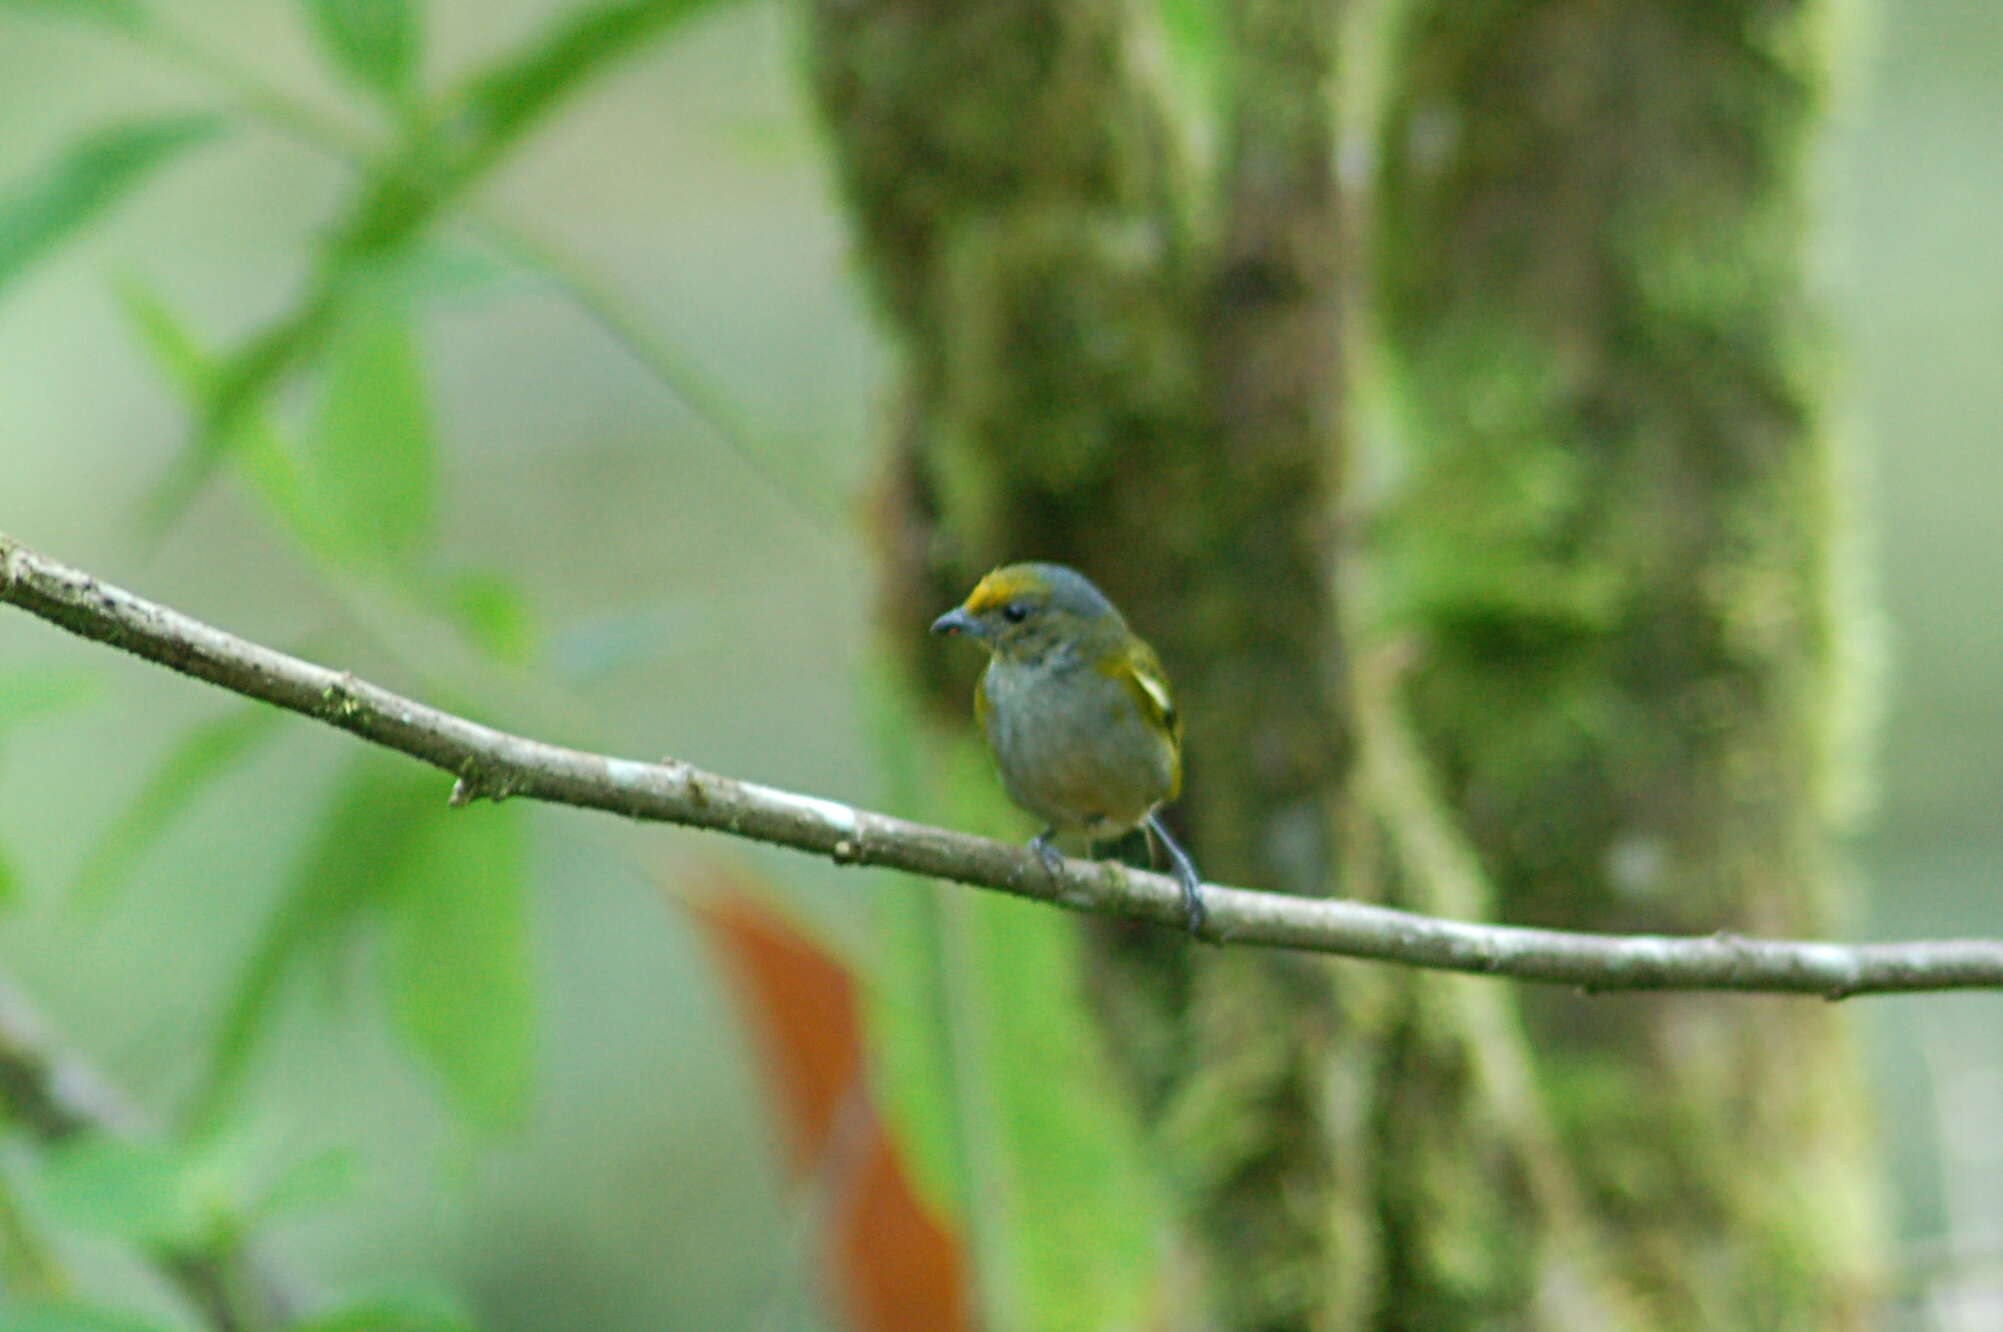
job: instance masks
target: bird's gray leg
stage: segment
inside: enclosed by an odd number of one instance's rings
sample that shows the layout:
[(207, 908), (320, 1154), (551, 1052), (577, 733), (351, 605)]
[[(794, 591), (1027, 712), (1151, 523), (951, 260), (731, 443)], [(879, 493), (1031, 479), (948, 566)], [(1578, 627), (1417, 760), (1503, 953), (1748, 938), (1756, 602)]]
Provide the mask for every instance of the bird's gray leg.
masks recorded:
[(1193, 862), (1160, 822), (1158, 814), (1150, 813), (1144, 826), (1151, 836), (1159, 839), (1170, 860), (1173, 874), (1182, 889), (1182, 900), (1187, 928), (1193, 934), (1200, 933), (1207, 920), (1207, 910), (1201, 898), (1200, 887), (1201, 881)]

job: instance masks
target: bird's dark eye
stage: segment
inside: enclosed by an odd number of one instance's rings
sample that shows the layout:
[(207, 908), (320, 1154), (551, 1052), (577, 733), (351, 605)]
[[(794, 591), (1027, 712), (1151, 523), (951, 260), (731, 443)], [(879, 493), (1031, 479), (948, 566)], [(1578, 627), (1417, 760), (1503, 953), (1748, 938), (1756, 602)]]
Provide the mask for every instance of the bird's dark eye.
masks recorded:
[(1018, 624), (1027, 619), (1031, 612), (1031, 608), (1028, 603), (1019, 601), (1005, 605), (1001, 612), (1002, 617), (1009, 623)]

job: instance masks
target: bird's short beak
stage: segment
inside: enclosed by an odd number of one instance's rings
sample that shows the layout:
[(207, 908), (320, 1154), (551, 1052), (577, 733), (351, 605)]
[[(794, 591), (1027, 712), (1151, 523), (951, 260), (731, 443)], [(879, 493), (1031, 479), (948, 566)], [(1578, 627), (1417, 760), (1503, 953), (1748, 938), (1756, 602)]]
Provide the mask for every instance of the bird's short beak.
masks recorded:
[(951, 635), (957, 633), (964, 633), (976, 637), (981, 636), (982, 628), (980, 623), (963, 608), (958, 607), (938, 617), (931, 625), (931, 632), (936, 635)]

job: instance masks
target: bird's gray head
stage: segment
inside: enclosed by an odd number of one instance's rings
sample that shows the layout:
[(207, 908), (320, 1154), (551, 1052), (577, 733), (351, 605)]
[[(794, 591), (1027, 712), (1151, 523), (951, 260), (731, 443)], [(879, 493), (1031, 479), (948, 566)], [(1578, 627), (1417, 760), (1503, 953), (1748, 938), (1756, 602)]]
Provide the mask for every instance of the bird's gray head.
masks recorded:
[(1126, 623), (1105, 596), (1086, 577), (1065, 566), (1048, 563), (1020, 563), (996, 569), (981, 580), (962, 605), (938, 618), (931, 627), (936, 634), (965, 634), (1002, 657), (1027, 659), (1041, 656), (1057, 643), (1070, 642), (1087, 649), (1125, 638)]

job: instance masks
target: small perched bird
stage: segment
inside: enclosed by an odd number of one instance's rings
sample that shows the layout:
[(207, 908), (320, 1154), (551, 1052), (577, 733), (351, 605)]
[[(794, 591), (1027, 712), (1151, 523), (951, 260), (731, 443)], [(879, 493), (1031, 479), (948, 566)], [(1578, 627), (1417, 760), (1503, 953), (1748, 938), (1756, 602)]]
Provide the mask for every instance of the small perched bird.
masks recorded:
[(1158, 657), (1091, 582), (1071, 568), (1049, 563), (1021, 563), (996, 569), (981, 580), (961, 605), (938, 618), (931, 627), (934, 634), (963, 634), (980, 643), (991, 656), (975, 692), (975, 710), (1009, 797), (1049, 825), (1030, 844), (1054, 874), (1061, 859), (1052, 839), (1061, 833), (1081, 833), (1092, 843), (1144, 829), (1165, 848), (1182, 891), (1187, 926), (1196, 933), (1207, 918), (1195, 866), (1159, 820), (1158, 808), (1180, 794), (1182, 728)]

